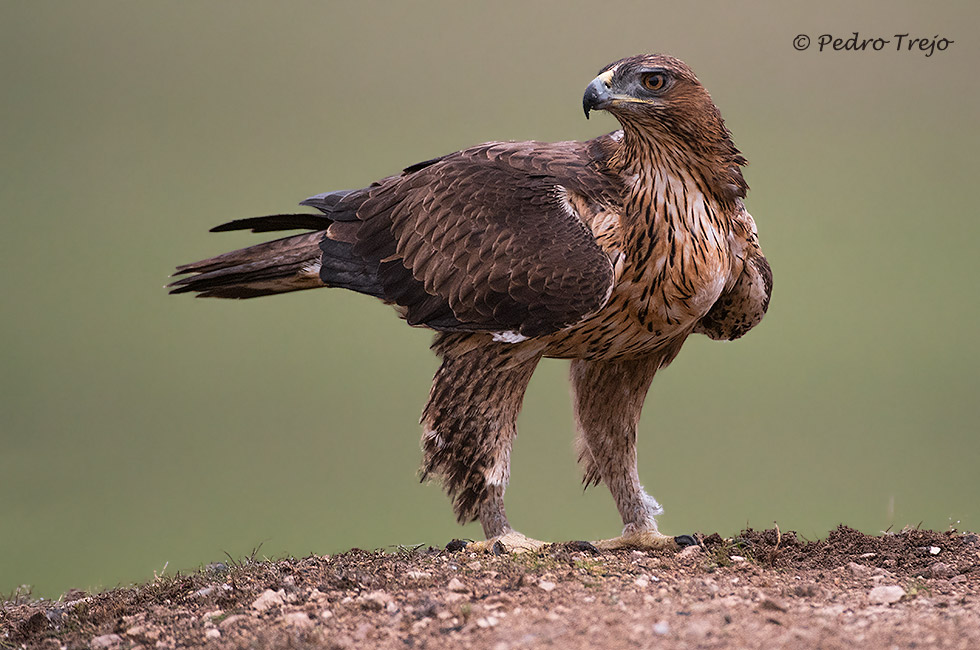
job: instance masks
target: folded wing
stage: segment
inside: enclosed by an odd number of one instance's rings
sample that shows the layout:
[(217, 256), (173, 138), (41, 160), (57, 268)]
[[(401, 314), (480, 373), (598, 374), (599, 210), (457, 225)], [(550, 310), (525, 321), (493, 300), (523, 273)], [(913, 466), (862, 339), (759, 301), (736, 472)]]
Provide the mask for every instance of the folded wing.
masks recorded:
[[(319, 205), (316, 197), (306, 203), (320, 208), (333, 222), (321, 246), (326, 257), (335, 254), (338, 244), (350, 244), (349, 254), (373, 266), (384, 299), (399, 306), (410, 324), (451, 331), (491, 331), (514, 338), (544, 335), (574, 324), (603, 306), (613, 285), (613, 266), (568, 198), (570, 193), (598, 203), (616, 194), (609, 181), (595, 167), (585, 144), (490, 143), (423, 163), (327, 205)], [(321, 268), (321, 280), (331, 285), (327, 263)]]

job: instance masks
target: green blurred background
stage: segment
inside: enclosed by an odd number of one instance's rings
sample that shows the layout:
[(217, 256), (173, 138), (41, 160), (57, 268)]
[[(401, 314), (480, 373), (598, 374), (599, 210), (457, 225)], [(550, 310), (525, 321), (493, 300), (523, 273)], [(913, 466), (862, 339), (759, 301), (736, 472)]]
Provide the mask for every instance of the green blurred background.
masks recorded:
[[(338, 291), (310, 292), (244, 302), (198, 301), (162, 290), (172, 266), (258, 241), (257, 235), (206, 233), (209, 227), (228, 219), (292, 210), (299, 200), (321, 191), (359, 187), (420, 160), (492, 139), (585, 139), (616, 127), (609, 115), (583, 120), (581, 93), (602, 64), (641, 51), (667, 51), (687, 60), (710, 90), (748, 159), (749, 203), (775, 274), (775, 294), (767, 320), (741, 342), (720, 345), (698, 336), (655, 382), (641, 427), (641, 477), (666, 507), (662, 530), (730, 533), (774, 523), (814, 539), (841, 522), (871, 533), (903, 524), (980, 529), (978, 220), (975, 195), (979, 174), (978, 4), (741, 2), (262, 3), (258, 2), (148, 2), (0, 3), (2, 291), (0, 402), (0, 594), (28, 582), (36, 595), (55, 597), (68, 588), (109, 587), (252, 552), (279, 557), (480, 537), (477, 525), (459, 529), (439, 485), (417, 483), (419, 416), (436, 363), (425, 331), (411, 329), (371, 298)], [(605, 487), (582, 493), (574, 458), (566, 362), (546, 361), (531, 384), (516, 444), (508, 509), (515, 527), (549, 541), (617, 535), (619, 519)], [(944, 52), (815, 52), (819, 34), (850, 35), (945, 37), (956, 41)], [(811, 35), (810, 51), (792, 49), (798, 33)]]

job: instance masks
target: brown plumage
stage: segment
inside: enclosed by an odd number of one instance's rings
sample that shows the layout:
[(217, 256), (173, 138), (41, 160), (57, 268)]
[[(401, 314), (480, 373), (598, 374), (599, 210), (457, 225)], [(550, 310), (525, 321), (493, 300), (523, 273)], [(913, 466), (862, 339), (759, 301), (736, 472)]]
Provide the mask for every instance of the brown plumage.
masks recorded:
[(518, 548), (538, 545), (511, 530), (502, 505), (516, 420), (527, 384), (540, 357), (570, 358), (578, 434), (577, 446), (586, 484), (607, 483), (626, 526), (620, 537), (600, 543), (605, 547), (674, 545), (674, 540), (658, 533), (654, 517), (663, 510), (639, 483), (636, 465), (636, 429), (645, 396), (656, 371), (671, 362), (692, 331), (717, 339), (737, 339), (760, 321), (767, 308), (773, 278), (758, 243), (755, 225), (742, 203), (747, 187), (740, 169), (745, 163), (707, 92), (684, 62), (662, 54), (627, 58), (605, 67), (585, 90), (584, 110), (608, 110), (621, 122), (622, 130), (585, 142), (491, 142), (417, 164), (362, 189), (323, 194), (303, 201), (321, 214), (285, 214), (232, 221), (213, 230), (314, 230), (179, 267), (172, 293), (195, 292), (204, 297), (243, 298), (326, 286), (348, 288), (389, 302), (410, 324), (438, 330), (434, 350), (443, 358), (422, 417), (423, 476), (441, 476), (461, 523), (478, 517), (490, 542)]

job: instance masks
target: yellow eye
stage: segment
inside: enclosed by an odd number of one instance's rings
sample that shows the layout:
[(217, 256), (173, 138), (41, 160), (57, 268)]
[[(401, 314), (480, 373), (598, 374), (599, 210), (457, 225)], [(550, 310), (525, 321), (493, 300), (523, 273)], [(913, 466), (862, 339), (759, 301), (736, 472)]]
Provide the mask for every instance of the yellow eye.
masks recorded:
[(642, 83), (647, 90), (654, 91), (658, 91), (663, 89), (666, 83), (666, 76), (662, 73), (656, 72), (654, 73), (647, 73), (642, 76)]

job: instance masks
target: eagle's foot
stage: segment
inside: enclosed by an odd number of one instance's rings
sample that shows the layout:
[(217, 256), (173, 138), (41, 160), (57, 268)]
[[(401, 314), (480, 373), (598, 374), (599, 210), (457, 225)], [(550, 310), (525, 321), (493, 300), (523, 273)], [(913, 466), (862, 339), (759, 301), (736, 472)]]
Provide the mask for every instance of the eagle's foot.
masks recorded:
[(486, 540), (467, 543), (466, 550), (474, 552), (491, 553), (499, 555), (514, 553), (536, 552), (548, 544), (528, 537), (516, 531), (510, 531), (504, 534), (492, 537)]
[(627, 533), (615, 538), (593, 542), (594, 547), (603, 550), (636, 549), (643, 550), (676, 550), (688, 546), (695, 545), (696, 541), (690, 535), (671, 536), (665, 535), (656, 530), (640, 530)]

